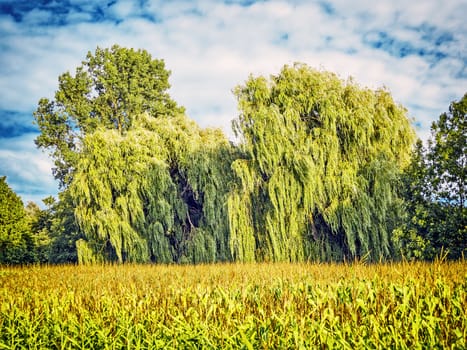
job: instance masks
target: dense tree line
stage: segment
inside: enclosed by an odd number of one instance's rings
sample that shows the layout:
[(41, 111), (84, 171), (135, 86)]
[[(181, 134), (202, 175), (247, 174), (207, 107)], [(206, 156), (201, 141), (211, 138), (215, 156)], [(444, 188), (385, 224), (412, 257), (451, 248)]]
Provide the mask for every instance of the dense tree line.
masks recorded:
[(432, 126), (432, 137), (426, 149), (418, 142), (403, 107), (395, 103), (388, 91), (363, 88), (351, 80), (344, 81), (332, 73), (313, 69), (303, 64), (284, 67), (275, 77), (252, 77), (234, 90), (240, 112), (233, 124), (238, 141), (232, 144), (219, 129), (200, 129), (168, 95), (170, 73), (162, 60), (153, 59), (146, 51), (115, 46), (89, 53), (74, 75), (67, 72), (59, 77), (59, 87), (53, 100), (41, 99), (34, 116), (40, 132), (35, 145), (49, 152), (55, 164), (53, 172), (62, 189), (57, 200), (46, 198), (44, 210), (30, 202), (26, 207), (8, 186), (4, 177), (0, 180), (0, 263), (130, 262), (189, 263), (224, 261), (334, 261), (359, 258), (371, 259), (432, 258), (445, 248), (451, 258), (459, 258), (466, 250), (465, 166), (466, 160), (466, 97), (452, 105)]

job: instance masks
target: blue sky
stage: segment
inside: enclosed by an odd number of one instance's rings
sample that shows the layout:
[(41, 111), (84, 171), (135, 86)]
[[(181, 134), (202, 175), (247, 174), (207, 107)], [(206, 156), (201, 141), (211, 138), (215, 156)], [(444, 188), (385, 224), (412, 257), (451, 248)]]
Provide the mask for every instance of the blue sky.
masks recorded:
[(51, 174), (52, 163), (48, 156), (35, 148), (34, 140), (38, 132), (33, 123), (32, 113), (41, 97), (52, 98), (58, 86), (58, 76), (67, 71), (74, 72), (89, 51), (114, 45), (146, 49), (155, 58), (162, 58), (171, 72), (171, 96), (187, 109), (187, 114), (202, 126), (219, 126), (231, 137), (230, 122), (238, 114), (231, 90), (246, 80), (249, 74), (266, 75), (277, 73), (283, 65), (301, 62), (338, 73), (344, 80), (351, 75), (362, 85), (374, 88), (385, 86), (391, 91), (395, 99), (407, 108), (421, 139), (428, 138), (431, 122), (447, 109), (451, 101), (460, 99), (467, 90), (467, 25), (465, 19), (467, 4), (465, 0), (441, 0), (411, 1), (401, 0), (271, 1), (235, 0), (173, 1), (127, 0), (94, 1), (76, 0), (0, 0), (0, 176), (6, 175), (8, 183), (26, 202), (32, 200), (39, 204), (44, 197), (57, 194), (58, 186)]

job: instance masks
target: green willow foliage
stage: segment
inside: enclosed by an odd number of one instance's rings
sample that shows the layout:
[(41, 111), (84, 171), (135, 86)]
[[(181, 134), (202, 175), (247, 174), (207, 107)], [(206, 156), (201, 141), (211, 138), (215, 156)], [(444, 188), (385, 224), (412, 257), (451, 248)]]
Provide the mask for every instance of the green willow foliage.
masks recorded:
[(344, 82), (332, 73), (313, 70), (305, 65), (297, 64), (292, 67), (285, 66), (279, 74), (268, 79), (250, 77), (246, 83), (235, 90), (239, 105), (240, 115), (234, 122), (234, 128), (241, 141), (243, 156), (233, 162), (232, 167), (239, 181), (229, 196), (230, 246), (233, 258), (242, 261), (264, 261), (336, 260), (365, 256), (375, 260), (389, 256), (392, 246), (391, 237), (398, 200), (395, 187), (400, 169), (408, 162), (414, 135), (404, 108), (394, 103), (389, 93), (384, 90), (374, 91), (360, 87), (351, 80)]
[(123, 134), (117, 131), (102, 128), (84, 138), (83, 154), (78, 164), (70, 190), (75, 203), (75, 216), (87, 239), (77, 242), (79, 262), (115, 261), (144, 262), (150, 261), (163, 263), (178, 262), (189, 262), (193, 263), (231, 260), (228, 244), (229, 230), (225, 203), (228, 190), (230, 167), (233, 155), (232, 147), (219, 130), (202, 130), (192, 121), (183, 116), (153, 118), (145, 115), (129, 130)]

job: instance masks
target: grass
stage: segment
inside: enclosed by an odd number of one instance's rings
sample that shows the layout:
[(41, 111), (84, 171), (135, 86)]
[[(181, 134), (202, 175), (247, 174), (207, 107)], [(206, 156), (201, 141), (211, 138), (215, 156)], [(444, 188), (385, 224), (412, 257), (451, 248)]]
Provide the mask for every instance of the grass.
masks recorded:
[(131, 265), (0, 267), (0, 349), (201, 349), (296, 349), (327, 348), (350, 349), (360, 348), (389, 349), (467, 348), (467, 262), (437, 262), (431, 263), (355, 264), (228, 264), (185, 266)]

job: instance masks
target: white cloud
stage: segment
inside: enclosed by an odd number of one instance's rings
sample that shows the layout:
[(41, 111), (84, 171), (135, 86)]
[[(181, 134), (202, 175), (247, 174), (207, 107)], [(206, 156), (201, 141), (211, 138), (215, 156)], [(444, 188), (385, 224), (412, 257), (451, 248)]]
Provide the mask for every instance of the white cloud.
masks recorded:
[(33, 10), (29, 12), (23, 17), (23, 21), (27, 22), (28, 24), (32, 26), (45, 24), (50, 23), (53, 19), (53, 14), (49, 11), (42, 10), (38, 9), (33, 9)]
[(24, 134), (24, 135), (12, 138), (4, 139), (0, 139), (0, 175), (6, 175), (8, 184), (16, 193), (22, 197), (24, 203), (34, 200), (37, 204), (41, 204), (41, 200), (47, 196), (56, 194), (58, 186), (52, 175), (51, 169), (53, 165), (49, 158), (43, 153), (35, 148), (33, 141), (36, 136), (35, 134)]
[(109, 6), (110, 12), (114, 14), (118, 19), (123, 19), (121, 20), (128, 18), (128, 17), (139, 13), (139, 9), (137, 4), (133, 1), (129, 0), (121, 0)]

